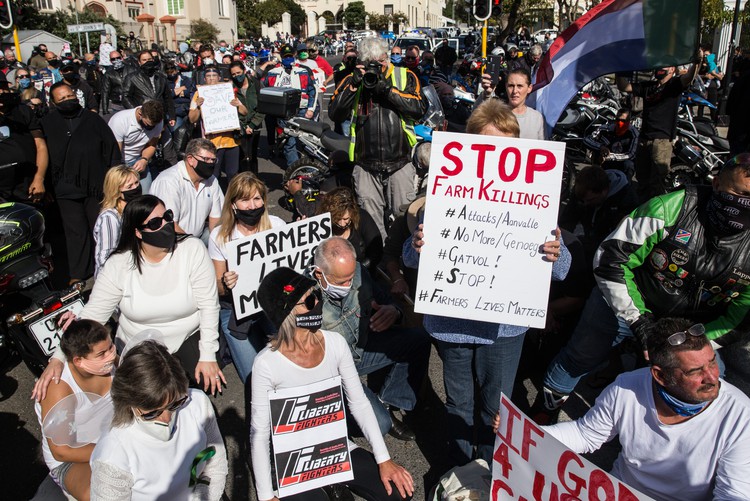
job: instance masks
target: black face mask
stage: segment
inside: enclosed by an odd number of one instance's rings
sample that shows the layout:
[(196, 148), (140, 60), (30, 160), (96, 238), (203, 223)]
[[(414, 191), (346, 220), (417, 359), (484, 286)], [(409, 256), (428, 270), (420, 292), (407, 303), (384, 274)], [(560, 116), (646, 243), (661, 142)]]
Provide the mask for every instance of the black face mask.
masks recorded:
[(238, 87), (242, 87), (243, 84), (245, 80), (245, 76), (244, 74), (240, 74), (232, 77), (233, 83)]
[(167, 222), (158, 230), (153, 232), (141, 230), (141, 238), (144, 243), (163, 249), (173, 249), (176, 241), (175, 222)]
[(13, 92), (4, 92), (0, 94), (0, 105), (4, 111), (8, 111), (16, 107), (20, 102), (20, 97), (17, 93)]
[(7, 61), (3, 60), (0, 60), (0, 69), (4, 69), (8, 67)]
[(245, 210), (235, 209), (235, 217), (241, 222), (251, 227), (256, 226), (259, 222), (262, 216), (265, 211), (265, 205), (255, 209), (249, 209)]
[(58, 59), (52, 59), (48, 61), (49, 66), (50, 66), (53, 68), (59, 68), (61, 64), (61, 61)]
[(135, 199), (142, 195), (142, 186), (139, 184), (138, 186), (130, 190), (121, 191), (122, 197), (125, 202), (129, 203)]
[(171, 81), (176, 81), (178, 77), (178, 74), (176, 73), (174, 74), (167, 74), (167, 79)]
[(63, 74), (63, 79), (69, 83), (73, 84), (77, 83), (80, 79), (80, 75), (76, 72), (71, 72)]
[(76, 115), (81, 109), (80, 102), (76, 99), (69, 99), (56, 104), (55, 105), (56, 109), (58, 109), (61, 115), (67, 117), (71, 117)]
[(147, 125), (141, 120), (138, 120), (138, 123), (144, 130), (149, 131), (153, 130), (157, 124)]
[(739, 233), (741, 231), (750, 229), (750, 197), (743, 197), (724, 192), (718, 192), (714, 191), (712, 195), (707, 207), (707, 216), (711, 227), (718, 232), (726, 235)]
[(296, 326), (298, 327), (307, 329), (314, 332), (320, 329), (322, 325), (323, 314), (323, 302), (319, 299), (314, 308), (307, 313), (296, 316)]
[(141, 65), (141, 68), (146, 75), (148, 76), (152, 76), (156, 73), (158, 65), (155, 61), (147, 61)]
[(213, 175), (215, 164), (206, 162), (196, 158), (197, 162), (194, 168), (195, 172), (203, 179), (207, 179)]

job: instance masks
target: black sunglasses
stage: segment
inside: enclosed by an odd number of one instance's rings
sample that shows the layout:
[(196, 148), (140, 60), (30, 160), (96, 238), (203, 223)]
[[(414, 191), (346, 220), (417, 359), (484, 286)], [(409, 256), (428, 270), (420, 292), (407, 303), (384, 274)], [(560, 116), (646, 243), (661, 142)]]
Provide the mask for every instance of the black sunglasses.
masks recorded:
[(307, 310), (311, 310), (315, 307), (316, 303), (322, 300), (322, 296), (321, 291), (316, 287), (305, 299), (304, 301), (300, 302), (295, 305), (304, 305)]
[(673, 334), (667, 338), (668, 343), (673, 346), (678, 346), (684, 343), (687, 339), (687, 335), (695, 337), (700, 337), (705, 335), (705, 328), (703, 324), (695, 324), (689, 328), (685, 331), (681, 331)]
[(169, 223), (174, 222), (173, 212), (170, 208), (160, 217), (154, 217), (139, 227), (142, 229), (149, 229), (153, 231), (157, 231), (162, 227), (164, 222)]
[(122, 60), (122, 57), (110, 57), (110, 61), (115, 61)]
[(140, 418), (145, 421), (152, 421), (158, 418), (164, 411), (168, 411), (173, 412), (181, 408), (189, 399), (189, 395), (185, 395), (185, 396), (173, 402), (167, 406), (163, 408), (155, 410), (140, 414)]

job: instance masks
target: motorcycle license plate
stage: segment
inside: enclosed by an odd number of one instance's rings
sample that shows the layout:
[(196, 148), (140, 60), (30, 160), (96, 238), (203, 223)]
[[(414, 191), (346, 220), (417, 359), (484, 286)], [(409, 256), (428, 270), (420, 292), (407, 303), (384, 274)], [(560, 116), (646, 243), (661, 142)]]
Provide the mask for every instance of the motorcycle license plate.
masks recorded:
[(77, 316), (82, 310), (84, 305), (82, 300), (77, 300), (69, 304), (30, 324), (29, 328), (35, 339), (46, 356), (50, 356), (58, 346), (63, 331), (57, 325), (57, 320), (60, 315), (68, 311), (72, 312)]

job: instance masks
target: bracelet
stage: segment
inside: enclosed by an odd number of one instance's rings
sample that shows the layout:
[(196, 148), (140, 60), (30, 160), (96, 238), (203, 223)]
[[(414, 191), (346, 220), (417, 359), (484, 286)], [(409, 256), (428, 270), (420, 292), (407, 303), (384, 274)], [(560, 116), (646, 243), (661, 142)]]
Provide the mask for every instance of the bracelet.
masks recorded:
[(399, 278), (394, 281), (393, 282), (394, 285), (400, 281), (405, 281), (405, 279), (403, 278)]
[(146, 158), (142, 156), (141, 155), (140, 160), (146, 160), (144, 161), (149, 162), (149, 159)]

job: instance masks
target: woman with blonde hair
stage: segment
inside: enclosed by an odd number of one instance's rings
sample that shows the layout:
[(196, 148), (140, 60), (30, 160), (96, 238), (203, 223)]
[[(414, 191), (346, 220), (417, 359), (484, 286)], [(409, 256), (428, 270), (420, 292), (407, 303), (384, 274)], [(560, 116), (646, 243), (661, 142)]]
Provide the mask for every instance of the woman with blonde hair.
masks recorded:
[(95, 278), (110, 255), (118, 245), (121, 233), (122, 213), (127, 203), (141, 195), (140, 175), (134, 168), (123, 165), (119, 165), (108, 170), (104, 180), (103, 195), (101, 206), (101, 211), (95, 223), (93, 234), (95, 242)]
[(267, 206), (267, 198), (268, 190), (264, 183), (251, 172), (243, 172), (235, 176), (229, 183), (219, 224), (210, 234), (208, 250), (214, 265), (220, 298), (220, 322), (236, 368), (241, 379), (244, 383), (251, 371), (255, 356), (265, 345), (267, 336), (274, 331), (261, 311), (239, 322), (234, 314), (231, 291), (237, 282), (238, 276), (236, 272), (227, 270), (228, 252), (225, 247), (228, 242), (282, 226), (286, 223), (279, 218), (268, 213)]

